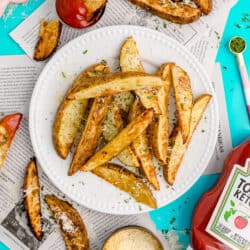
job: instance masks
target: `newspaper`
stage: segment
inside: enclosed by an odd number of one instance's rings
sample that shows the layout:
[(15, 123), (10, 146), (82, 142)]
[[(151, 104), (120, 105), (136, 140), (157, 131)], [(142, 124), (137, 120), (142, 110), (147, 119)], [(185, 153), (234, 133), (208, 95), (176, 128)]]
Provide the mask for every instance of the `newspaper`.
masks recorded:
[[(49, 211), (44, 202), (42, 202), (42, 211), (44, 219), (44, 227), (45, 235), (42, 242), (38, 242), (31, 232), (23, 209), (22, 198), (22, 186), (25, 169), (30, 157), (34, 155), (30, 140), (28, 126), (28, 115), (29, 101), (36, 79), (45, 63), (35, 63), (32, 59), (35, 44), (37, 40), (41, 18), (57, 19), (53, 0), (48, 0), (14, 30), (9, 35), (21, 46), (28, 56), (8, 56), (0, 57), (0, 77), (1, 81), (0, 90), (0, 118), (6, 114), (20, 111), (25, 114), (4, 166), (0, 174), (0, 186), (2, 193), (0, 200), (0, 239), (11, 249), (66, 249), (58, 228), (50, 217)], [(174, 38), (191, 50), (191, 51), (206, 68), (209, 73), (213, 72), (215, 58), (220, 39), (229, 9), (236, 2), (232, 0), (214, 0), (214, 9), (211, 16), (203, 17), (196, 23), (182, 26), (165, 21), (123, 0), (109, 0), (105, 13), (100, 21), (91, 28), (84, 30), (72, 29), (64, 24), (60, 41), (60, 47), (72, 39), (90, 30), (110, 25), (125, 24), (139, 25), (158, 30)], [(70, 201), (82, 216), (87, 228), (92, 249), (100, 249), (105, 239), (117, 228), (128, 225), (140, 225), (148, 228), (159, 237), (165, 248), (169, 249), (168, 244), (156, 229), (148, 214), (133, 216), (114, 216), (91, 211)], [(218, 65), (216, 65), (213, 80), (216, 93), (219, 101), (220, 113), (220, 129), (216, 151), (205, 173), (215, 173), (220, 172), (225, 157), (231, 149), (231, 141), (228, 124), (223, 85)], [(53, 186), (39, 166), (39, 172), (42, 190), (42, 199), (46, 193), (54, 193), (65, 199), (64, 195)], [(175, 249), (172, 243), (170, 249)]]
[[(211, 74), (213, 69), (216, 53), (219, 45), (220, 39), (227, 17), (229, 10), (236, 0), (213, 0), (214, 5), (212, 13), (208, 16), (203, 16), (197, 21), (188, 25), (184, 25), (174, 24), (158, 17), (124, 0), (109, 0), (103, 16), (99, 22), (90, 28), (86, 29), (73, 29), (66, 25), (63, 25), (59, 48), (74, 38), (91, 30), (106, 26), (123, 24), (144, 26), (153, 29), (157, 30), (175, 39), (188, 48), (198, 59), (204, 66), (209, 74)], [(54, 0), (48, 0), (29, 16), (29, 17), (10, 33), (10, 35), (20, 46), (28, 56), (33, 57), (34, 48), (36, 44), (39, 31), (40, 22), (42, 18), (52, 20), (58, 18), (54, 5)]]

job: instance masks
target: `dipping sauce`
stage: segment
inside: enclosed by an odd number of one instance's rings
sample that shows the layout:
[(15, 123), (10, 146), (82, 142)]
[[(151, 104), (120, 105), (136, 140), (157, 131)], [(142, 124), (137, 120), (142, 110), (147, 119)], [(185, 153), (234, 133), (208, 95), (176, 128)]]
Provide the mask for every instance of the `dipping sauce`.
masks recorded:
[(107, 241), (105, 243), (102, 250), (137, 250), (141, 249), (146, 250), (163, 250), (163, 248), (160, 242), (152, 233), (145, 229), (141, 227), (133, 226), (129, 227), (126, 227), (117, 231), (109, 237)]
[(230, 42), (229, 46), (232, 52), (236, 53), (240, 53), (244, 51), (246, 47), (246, 43), (244, 39), (240, 37), (237, 37), (233, 38)]

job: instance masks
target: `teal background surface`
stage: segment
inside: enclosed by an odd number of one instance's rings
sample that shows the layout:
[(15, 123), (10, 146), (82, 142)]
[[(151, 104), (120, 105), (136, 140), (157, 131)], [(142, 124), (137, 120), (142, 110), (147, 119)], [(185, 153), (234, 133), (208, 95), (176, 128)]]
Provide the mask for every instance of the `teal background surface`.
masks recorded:
[[(216, 61), (221, 63), (221, 67), (223, 78), (227, 107), (233, 146), (237, 145), (248, 138), (250, 139), (250, 124), (248, 119), (244, 97), (235, 57), (228, 51), (228, 42), (232, 36), (241, 36), (245, 38), (250, 45), (250, 0), (239, 0), (237, 4), (232, 8), (226, 25), (217, 56)], [(202, 194), (211, 188), (216, 182), (220, 175), (210, 175), (202, 176), (191, 189), (178, 199), (167, 206), (150, 213), (151, 217), (155, 223), (157, 228), (161, 230), (165, 235), (170, 230), (176, 232), (179, 236), (184, 250), (189, 243), (192, 213), (195, 207)], [(35, 0), (19, 6), (11, 6), (7, 9), (3, 18), (0, 18), (0, 55), (13, 55), (24, 54), (21, 48), (9, 37), (8, 33), (12, 30), (40, 5), (45, 0)], [(244, 54), (249, 73), (250, 75), (250, 48)], [(0, 241), (0, 250), (8, 250)]]

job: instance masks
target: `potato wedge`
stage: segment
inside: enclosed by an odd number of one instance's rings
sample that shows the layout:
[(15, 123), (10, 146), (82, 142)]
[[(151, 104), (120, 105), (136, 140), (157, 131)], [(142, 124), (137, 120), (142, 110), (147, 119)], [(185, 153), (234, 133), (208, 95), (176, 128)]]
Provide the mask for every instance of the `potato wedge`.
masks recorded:
[(52, 213), (55, 220), (60, 227), (61, 233), (64, 239), (67, 250), (89, 250), (89, 243), (87, 231), (83, 221), (77, 210), (69, 203), (56, 197), (55, 195), (46, 195), (45, 200), (49, 207)]
[(178, 112), (178, 123), (182, 133), (183, 142), (185, 143), (187, 140), (189, 134), (190, 128), (191, 115), (193, 104), (193, 96), (191, 88), (190, 79), (188, 75), (183, 69), (178, 66), (172, 64), (171, 69), (173, 82), (172, 80), (174, 90), (176, 103), (176, 107)]
[(112, 100), (112, 96), (107, 96), (103, 97), (99, 97), (95, 98), (91, 107), (86, 124), (82, 133), (75, 152), (67, 175), (72, 175), (78, 171), (82, 165), (84, 165), (88, 159), (92, 156), (96, 149), (99, 143), (102, 133), (103, 126), (103, 122), (105, 118), (108, 111), (108, 105)]
[(88, 171), (92, 170), (97, 167), (104, 164), (116, 156), (124, 149), (132, 143), (148, 126), (152, 120), (153, 118), (153, 110), (147, 110), (140, 115), (130, 123), (114, 138), (101, 149), (93, 156), (88, 160), (86, 164), (82, 166), (80, 170), (83, 171)]
[(5, 116), (1, 121), (0, 119), (0, 168), (2, 167), (6, 158), (11, 145), (12, 141), (19, 126), (22, 119), (22, 114), (20, 113), (15, 113), (17, 114), (13, 114)]
[(206, 109), (212, 97), (212, 96), (208, 94), (203, 94), (205, 95), (202, 95), (196, 100), (192, 109), (192, 112), (190, 128), (190, 132), (188, 137), (186, 143), (183, 143), (182, 134), (180, 128), (176, 129), (174, 134), (171, 139), (171, 148), (169, 152), (167, 165), (164, 166), (163, 171), (164, 177), (168, 184), (173, 185), (179, 168), (181, 164), (182, 160), (187, 149), (193, 134), (202, 117), (202, 116)]
[[(161, 189), (160, 188), (155, 169), (152, 153), (149, 147), (149, 142), (147, 136), (146, 131), (145, 131), (133, 141), (132, 146), (133, 149), (136, 154), (141, 165), (141, 169), (149, 181), (153, 186), (157, 190)], [(132, 37), (128, 37), (124, 43), (121, 49), (120, 56), (120, 67), (123, 72), (130, 72), (135, 71), (144, 72), (144, 69), (140, 59), (139, 52), (135, 41)], [(158, 112), (159, 104), (157, 96), (153, 99), (144, 98), (146, 92), (152, 95), (154, 89), (150, 88), (148, 89), (144, 89), (135, 91), (140, 98), (140, 101), (137, 97), (132, 105), (131, 105), (128, 118), (131, 123), (136, 117), (142, 113), (143, 109), (141, 102), (145, 99), (146, 106), (152, 107), (156, 113)], [(155, 91), (157, 92), (157, 88)]]
[[(141, 169), (144, 174), (148, 180), (153, 186), (156, 190), (159, 190), (160, 188), (157, 176), (155, 167), (154, 165), (152, 153), (150, 148), (149, 147), (149, 141), (147, 137), (146, 130), (145, 130), (134, 140), (133, 141), (132, 145), (133, 149), (137, 156), (141, 165)], [(138, 98), (137, 98), (131, 107), (129, 114), (129, 121), (132, 122), (136, 117), (142, 113), (142, 107), (140, 102)]]
[[(78, 132), (84, 116), (88, 103), (88, 99), (78, 100), (68, 100), (65, 96), (58, 109), (55, 118), (53, 126), (53, 140), (55, 148), (59, 156), (66, 159), (72, 146)], [(99, 75), (109, 73), (109, 69), (104, 61), (92, 66), (81, 72), (74, 81), (69, 89), (67, 93), (69, 93), (72, 88), (80, 84), (84, 79), (99, 76)]]
[(162, 79), (167, 79), (170, 84), (167, 84), (167, 85), (160, 88), (158, 97), (159, 103), (163, 112), (162, 114), (156, 117), (155, 118), (150, 127), (150, 132), (152, 148), (154, 155), (160, 164), (166, 164), (167, 160), (168, 141), (169, 135), (169, 110), (168, 112), (169, 97), (170, 87), (172, 84), (171, 65), (174, 65), (171, 63), (167, 63), (165, 64), (164, 64), (158, 69), (157, 74), (162, 76), (164, 78)]
[(118, 188), (130, 194), (135, 200), (144, 204), (152, 208), (157, 208), (156, 200), (153, 196), (152, 192), (142, 179), (126, 169), (114, 164), (108, 163), (109, 164), (102, 165), (92, 170), (92, 174), (93, 173)]
[(155, 0), (128, 0), (132, 3), (143, 8), (148, 11), (160, 17), (170, 21), (174, 23), (183, 24), (191, 23), (195, 21), (200, 18), (201, 14), (200, 10), (189, 6), (185, 4), (181, 4), (177, 3), (173, 4), (168, 0), (161, 0), (163, 1)]
[(88, 11), (87, 14), (86, 18), (88, 22), (89, 21), (100, 11), (101, 11), (102, 8), (104, 8), (107, 2), (107, 0), (84, 0), (84, 4), (86, 7)]
[[(140, 59), (139, 52), (137, 47), (136, 42), (133, 37), (130, 37), (126, 39), (126, 40), (123, 44), (120, 53), (120, 65), (122, 72), (131, 72), (135, 71), (140, 72), (144, 72), (144, 69)], [(162, 112), (159, 105), (158, 96), (158, 92), (157, 88), (147, 88), (145, 89), (139, 89), (135, 91), (136, 95), (140, 97), (140, 100), (142, 104), (146, 109), (153, 108), (155, 113), (157, 114), (161, 114)]]
[[(120, 109), (116, 103), (117, 102), (112, 102), (110, 106), (109, 104), (109, 109), (105, 121), (104, 119), (103, 134), (104, 139), (108, 142), (112, 140), (123, 128), (124, 127), (123, 120), (121, 114)], [(130, 146), (126, 147), (122, 152), (117, 155), (117, 157), (120, 161), (122, 163), (128, 166), (133, 167), (139, 167), (140, 165), (138, 161), (137, 157)]]
[(200, 8), (203, 13), (207, 15), (211, 12), (213, 7), (213, 3), (212, 0), (193, 0), (194, 3)]
[(36, 45), (33, 58), (34, 60), (41, 61), (47, 59), (56, 49), (58, 45), (60, 37), (61, 32), (62, 24), (59, 20), (52, 21), (50, 22), (46, 20), (42, 20), (41, 22), (39, 34), (39, 39)]
[(108, 74), (107, 75), (89, 79), (84, 81), (79, 85), (77, 86), (69, 93), (68, 98), (71, 99), (86, 99), (101, 96), (116, 94), (121, 92), (125, 92), (142, 88), (153, 87), (158, 87), (163, 85), (166, 83), (158, 76), (152, 75), (144, 73), (138, 72), (118, 72), (114, 73)]
[(41, 204), (40, 197), (40, 189), (38, 172), (35, 158), (33, 158), (33, 160), (32, 158), (27, 166), (26, 171), (26, 173), (24, 179), (23, 189), (24, 195), (24, 207), (33, 232), (34, 232), (34, 234), (38, 240), (42, 240), (43, 235), (42, 226)]

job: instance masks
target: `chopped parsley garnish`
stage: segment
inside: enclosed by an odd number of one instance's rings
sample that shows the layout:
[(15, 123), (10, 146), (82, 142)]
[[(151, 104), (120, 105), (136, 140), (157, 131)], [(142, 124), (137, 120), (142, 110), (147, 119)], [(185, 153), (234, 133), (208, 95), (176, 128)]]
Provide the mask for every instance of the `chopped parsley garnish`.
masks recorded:
[(85, 50), (81, 53), (85, 55), (88, 51), (89, 50)]

